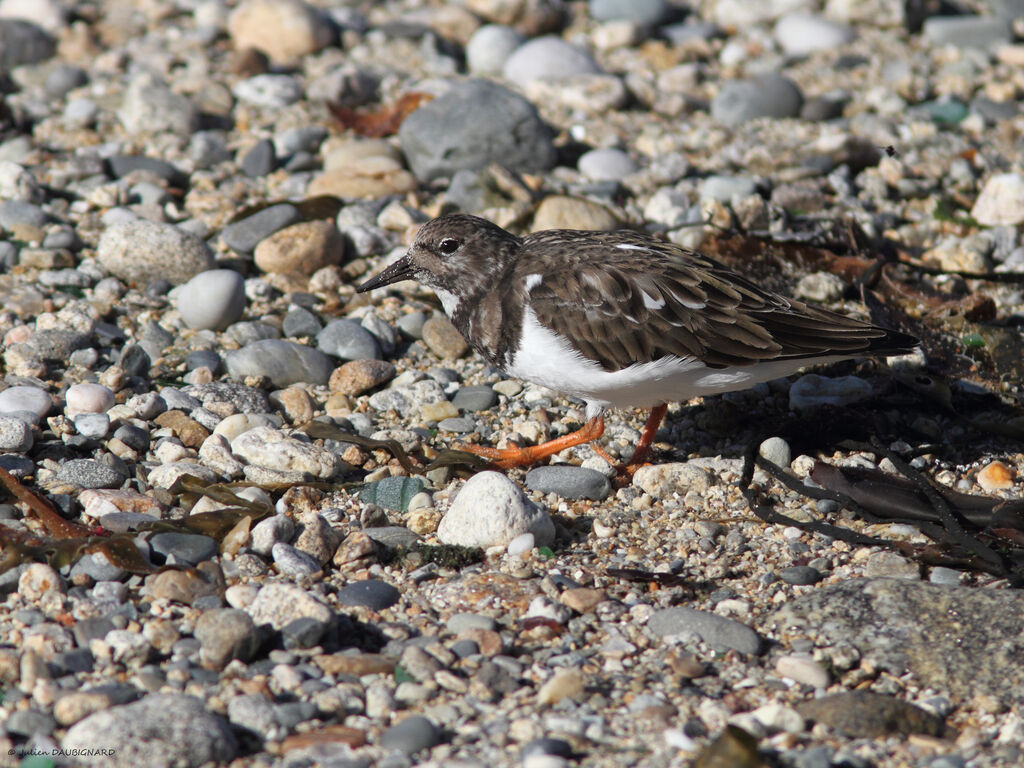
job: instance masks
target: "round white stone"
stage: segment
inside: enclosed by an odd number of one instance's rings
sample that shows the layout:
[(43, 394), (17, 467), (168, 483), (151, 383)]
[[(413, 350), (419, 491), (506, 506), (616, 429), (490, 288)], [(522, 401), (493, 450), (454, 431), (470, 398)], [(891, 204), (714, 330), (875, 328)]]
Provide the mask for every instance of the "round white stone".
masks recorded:
[(114, 405), (114, 394), (109, 388), (99, 384), (90, 382), (84, 382), (70, 386), (65, 395), (65, 414), (72, 420), (82, 414), (104, 413)]
[(507, 546), (514, 538), (528, 532), (533, 534), (538, 545), (545, 546), (554, 541), (554, 526), (548, 513), (528, 500), (514, 483), (502, 474), (495, 472), (481, 472), (470, 479), (459, 492), (438, 527), (437, 536), (442, 543), (473, 547)]
[(0, 413), (10, 413), (22, 411), (34, 413), (37, 417), (42, 418), (53, 408), (53, 401), (49, 394), (41, 388), (29, 386), (14, 386), (0, 392)]
[(981, 224), (987, 226), (1013, 226), (1024, 222), (1024, 176), (1017, 173), (1005, 173), (995, 175), (988, 179), (979, 195), (971, 212), (972, 217)]

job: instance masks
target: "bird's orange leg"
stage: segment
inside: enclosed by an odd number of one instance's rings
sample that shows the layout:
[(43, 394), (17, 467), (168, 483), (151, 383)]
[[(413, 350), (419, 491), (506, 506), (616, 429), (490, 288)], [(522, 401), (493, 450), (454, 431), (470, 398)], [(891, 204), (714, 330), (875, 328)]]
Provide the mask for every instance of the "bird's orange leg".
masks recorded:
[(668, 404), (663, 404), (653, 408), (646, 423), (640, 439), (628, 464), (623, 470), (629, 477), (639, 468), (649, 452), (657, 432), (667, 412)]
[(458, 445), (459, 449), (490, 459), (493, 468), (501, 470), (531, 465), (567, 448), (597, 440), (604, 434), (604, 417), (598, 416), (587, 421), (581, 429), (547, 442), (534, 446), (499, 449), (485, 446), (467, 445)]

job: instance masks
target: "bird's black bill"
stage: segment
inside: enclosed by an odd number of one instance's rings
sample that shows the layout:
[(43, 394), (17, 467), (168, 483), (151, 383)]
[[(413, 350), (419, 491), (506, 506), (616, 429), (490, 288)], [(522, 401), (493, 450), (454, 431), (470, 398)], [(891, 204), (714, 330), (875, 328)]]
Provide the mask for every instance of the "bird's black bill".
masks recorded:
[(376, 275), (357, 287), (356, 291), (362, 293), (397, 282), (413, 278), (414, 267), (408, 256), (404, 256)]

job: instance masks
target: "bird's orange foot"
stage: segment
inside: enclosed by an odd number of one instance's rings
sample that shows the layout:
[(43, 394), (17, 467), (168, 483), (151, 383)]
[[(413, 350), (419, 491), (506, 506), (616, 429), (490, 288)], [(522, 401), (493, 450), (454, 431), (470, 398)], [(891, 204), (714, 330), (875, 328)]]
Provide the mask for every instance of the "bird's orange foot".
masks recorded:
[(590, 442), (599, 438), (603, 434), (604, 428), (603, 418), (599, 416), (589, 420), (581, 429), (563, 436), (536, 446), (519, 447), (517, 446), (501, 449), (486, 446), (466, 445), (459, 445), (458, 449), (478, 455), (490, 460), (494, 469), (503, 470), (535, 464), (567, 448)]

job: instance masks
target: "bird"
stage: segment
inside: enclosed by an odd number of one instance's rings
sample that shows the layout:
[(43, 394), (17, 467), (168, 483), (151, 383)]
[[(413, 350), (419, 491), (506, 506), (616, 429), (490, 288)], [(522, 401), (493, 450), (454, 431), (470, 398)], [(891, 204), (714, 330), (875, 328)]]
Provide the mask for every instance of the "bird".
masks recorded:
[(909, 353), (919, 344), (915, 337), (771, 292), (703, 254), (635, 231), (543, 230), (520, 237), (483, 218), (456, 212), (423, 223), (405, 255), (356, 288), (361, 293), (411, 279), (433, 289), (449, 319), (481, 357), (506, 375), (537, 384), (585, 401), (586, 422), (580, 429), (538, 445), (503, 448), (475, 445), (458, 446), (488, 459), (495, 470), (533, 465), (567, 448), (586, 443), (614, 466), (618, 464), (596, 442), (604, 432), (604, 412), (609, 408), (652, 409), (629, 463), (617, 467), (631, 474), (647, 456), (670, 403), (749, 388), (759, 383), (789, 375), (806, 366), (865, 356), (888, 356)]

